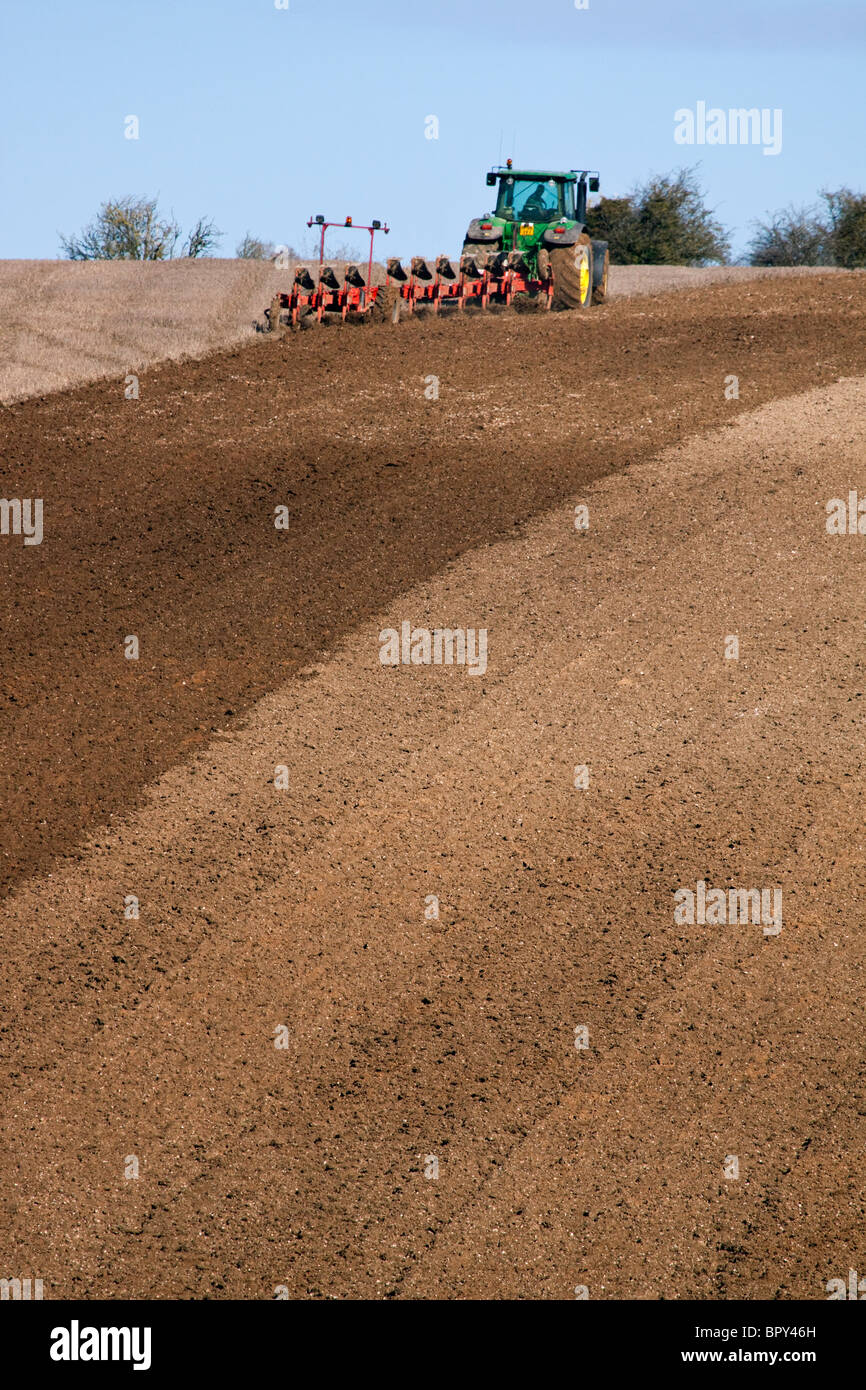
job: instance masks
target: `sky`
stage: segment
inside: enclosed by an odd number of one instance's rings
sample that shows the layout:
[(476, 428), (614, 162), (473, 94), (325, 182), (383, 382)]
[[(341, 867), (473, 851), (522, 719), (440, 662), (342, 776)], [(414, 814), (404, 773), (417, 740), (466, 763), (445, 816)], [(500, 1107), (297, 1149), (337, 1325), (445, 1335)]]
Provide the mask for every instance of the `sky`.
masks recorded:
[[(485, 170), (511, 156), (517, 165), (600, 170), (603, 194), (622, 195), (651, 175), (697, 165), (709, 207), (732, 233), (735, 256), (744, 252), (754, 220), (786, 205), (813, 202), (821, 187), (866, 189), (866, 0), (577, 0), (443, 0), (4, 0), (0, 17), (0, 258), (53, 258), (61, 254), (60, 233), (78, 233), (108, 197), (152, 195), (187, 228), (201, 215), (212, 217), (224, 235), (215, 254), (230, 255), (245, 232), (302, 250), (312, 249), (309, 216), (387, 222), (391, 229), (378, 254), (458, 254), (468, 221), (491, 208)], [(781, 111), (781, 151), (767, 156), (761, 144), (679, 144), (675, 112), (707, 108)], [(138, 139), (126, 138), (130, 115), (138, 120)], [(363, 252), (365, 239), (336, 237)]]

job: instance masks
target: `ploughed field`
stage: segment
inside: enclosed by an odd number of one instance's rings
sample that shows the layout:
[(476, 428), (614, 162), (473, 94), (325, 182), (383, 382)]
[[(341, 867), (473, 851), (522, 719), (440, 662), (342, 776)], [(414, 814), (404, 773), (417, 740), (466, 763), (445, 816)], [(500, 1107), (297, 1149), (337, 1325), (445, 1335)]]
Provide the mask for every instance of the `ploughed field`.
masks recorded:
[[(0, 1189), (8, 1275), (42, 1277), (47, 1297), (473, 1297), (824, 1298), (826, 1282), (862, 1262), (863, 974), (862, 692), (864, 537), (827, 531), (827, 502), (866, 489), (866, 280), (858, 274), (727, 278), (672, 294), (624, 294), (586, 315), (469, 315), (266, 338), (141, 370), (138, 399), (126, 399), (123, 374), (0, 411), (4, 498), (42, 500), (42, 543), (0, 535), (3, 943), (0, 1039), (4, 1055)], [(484, 663), (414, 661), (383, 664), (383, 631), (484, 634)], [(737, 921), (732, 906), (764, 891), (777, 916)]]

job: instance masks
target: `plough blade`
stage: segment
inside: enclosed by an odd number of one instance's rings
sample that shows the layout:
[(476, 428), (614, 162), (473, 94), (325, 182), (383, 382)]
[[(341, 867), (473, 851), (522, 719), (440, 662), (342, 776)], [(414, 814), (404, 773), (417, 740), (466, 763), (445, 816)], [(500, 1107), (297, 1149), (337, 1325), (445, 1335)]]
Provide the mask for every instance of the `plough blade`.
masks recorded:
[(341, 280), (333, 266), (321, 266), (318, 270), (318, 282), (314, 279), (307, 267), (296, 268), (291, 289), (276, 296), (266, 315), (270, 329), (285, 326), (306, 328), (316, 323), (327, 323), (350, 319), (357, 321), (365, 319), (375, 307), (381, 290), (380, 286), (368, 285), (366, 277), (357, 265), (348, 264)]
[(461, 258), (460, 267), (461, 274), (472, 279), (478, 279), (485, 273), (484, 268), (480, 263), (481, 257), (469, 253), (465, 253)]

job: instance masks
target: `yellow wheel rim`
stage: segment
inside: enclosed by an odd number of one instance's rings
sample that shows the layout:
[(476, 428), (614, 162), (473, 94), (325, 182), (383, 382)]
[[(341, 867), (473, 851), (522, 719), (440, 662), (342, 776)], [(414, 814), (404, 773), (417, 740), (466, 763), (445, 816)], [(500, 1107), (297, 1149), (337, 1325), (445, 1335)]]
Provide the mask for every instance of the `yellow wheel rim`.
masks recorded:
[(586, 300), (588, 295), (590, 282), (590, 275), (589, 260), (585, 248), (581, 248), (579, 254), (580, 258), (579, 265), (579, 275), (580, 301), (582, 305)]

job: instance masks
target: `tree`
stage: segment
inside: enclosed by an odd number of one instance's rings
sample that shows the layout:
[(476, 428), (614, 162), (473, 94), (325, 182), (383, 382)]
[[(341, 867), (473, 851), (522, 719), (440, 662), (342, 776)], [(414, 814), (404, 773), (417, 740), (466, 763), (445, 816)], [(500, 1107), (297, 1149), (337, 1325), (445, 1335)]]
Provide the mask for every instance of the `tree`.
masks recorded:
[(827, 229), (832, 261), (835, 265), (848, 269), (866, 266), (866, 194), (856, 194), (849, 189), (843, 188), (833, 192), (823, 190), (821, 195), (827, 206)]
[(611, 260), (619, 264), (633, 264), (635, 259), (636, 231), (636, 213), (633, 198), (629, 196), (620, 198), (601, 198), (596, 206), (587, 210), (587, 224), (592, 237), (608, 241)]
[(774, 214), (765, 222), (755, 222), (756, 231), (749, 247), (749, 264), (764, 266), (836, 266), (849, 269), (866, 266), (866, 196), (844, 187), (834, 191), (822, 190), (820, 195), (827, 209), (823, 216), (817, 206), (796, 208), (790, 207)]
[(586, 214), (590, 235), (609, 241), (611, 261), (621, 264), (703, 265), (727, 261), (731, 249), (728, 235), (705, 205), (696, 170), (684, 169), (666, 176), (655, 176), (625, 197), (602, 200)]
[(199, 258), (215, 248), (222, 234), (211, 219), (200, 218), (190, 232), (184, 245), (183, 255), (188, 258)]
[(749, 265), (829, 265), (831, 260), (826, 226), (819, 216), (815, 207), (785, 207), (781, 213), (774, 213), (767, 222), (755, 222), (755, 232), (749, 245)]
[[(156, 198), (136, 198), (129, 196), (104, 202), (95, 219), (78, 236), (66, 237), (61, 234), (61, 245), (65, 256), (72, 260), (130, 259), (160, 261), (173, 258), (182, 230), (174, 218), (160, 215)], [(212, 222), (201, 217), (187, 238), (182, 255), (197, 258), (214, 246), (220, 235)]]
[(748, 262), (754, 266), (806, 266), (827, 265), (832, 263), (829, 229), (821, 219), (815, 207), (789, 207), (772, 215), (768, 221), (753, 223), (756, 229), (748, 248)]
[(248, 231), (236, 248), (235, 254), (238, 258), (264, 260), (272, 258), (275, 253), (275, 247), (272, 242), (267, 242), (255, 237)]

